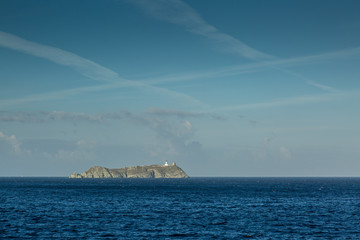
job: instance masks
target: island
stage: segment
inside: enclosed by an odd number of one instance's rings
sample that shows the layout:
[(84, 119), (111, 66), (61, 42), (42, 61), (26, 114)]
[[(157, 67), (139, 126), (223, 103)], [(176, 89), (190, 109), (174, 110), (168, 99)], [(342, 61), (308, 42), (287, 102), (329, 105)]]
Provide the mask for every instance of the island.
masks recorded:
[(171, 166), (166, 163), (163, 165), (137, 166), (120, 168), (121, 169), (110, 169), (100, 166), (93, 166), (88, 170), (80, 174), (78, 173), (74, 173), (70, 175), (70, 178), (189, 178), (189, 176), (179, 167), (174, 163)]

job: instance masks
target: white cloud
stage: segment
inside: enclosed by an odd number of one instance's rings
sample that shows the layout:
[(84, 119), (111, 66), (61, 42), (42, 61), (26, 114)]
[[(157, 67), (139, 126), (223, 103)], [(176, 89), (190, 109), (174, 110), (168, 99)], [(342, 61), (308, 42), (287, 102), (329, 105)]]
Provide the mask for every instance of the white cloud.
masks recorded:
[[(54, 121), (61, 121), (77, 123), (85, 122), (94, 123), (102, 123), (108, 120), (124, 121), (150, 129), (156, 133), (155, 138), (156, 138), (150, 151), (152, 155), (173, 157), (181, 155), (185, 155), (197, 151), (201, 148), (201, 144), (195, 141), (192, 141), (195, 132), (192, 124), (189, 120), (177, 119), (167, 119), (167, 115), (154, 115), (146, 113), (144, 114), (134, 114), (128, 111), (114, 112), (93, 115), (89, 114), (72, 112), (35, 112), (31, 113), (23, 112), (8, 112), (2, 111), (0, 114), (0, 121), (17, 121), (31, 123), (40, 123)], [(85, 154), (90, 154), (89, 157), (95, 144), (95, 142), (81, 140), (76, 143), (76, 149), (60, 149), (55, 153), (48, 153), (44, 151), (43, 156), (55, 159), (75, 159), (78, 157), (84, 159)], [(10, 138), (7, 138), (10, 142)]]
[(8, 136), (4, 134), (4, 133), (0, 131), (0, 140), (2, 140), (6, 142), (11, 145), (12, 149), (16, 155), (20, 155), (22, 153), (21, 148), (20, 149), (21, 144), (18, 140), (15, 135)]
[(165, 158), (171, 160), (175, 160), (181, 158), (185, 158), (191, 155), (199, 153), (201, 149), (201, 143), (193, 140), (195, 132), (192, 125), (190, 121), (186, 120), (179, 122), (178, 121), (170, 122), (158, 117), (155, 118), (151, 117), (147, 117), (143, 123), (151, 128), (156, 133), (156, 137), (153, 142), (151, 147), (150, 152), (153, 157)]

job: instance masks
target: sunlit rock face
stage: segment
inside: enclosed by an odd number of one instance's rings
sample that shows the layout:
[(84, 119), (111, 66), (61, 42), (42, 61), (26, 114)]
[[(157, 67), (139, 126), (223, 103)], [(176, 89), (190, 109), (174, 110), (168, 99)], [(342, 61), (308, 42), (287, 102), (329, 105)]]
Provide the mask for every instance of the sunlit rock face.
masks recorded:
[(80, 174), (76, 173), (71, 174), (70, 178), (188, 178), (189, 176), (179, 167), (175, 165), (171, 166), (157, 165), (151, 165), (149, 166), (138, 166), (128, 167), (117, 169), (109, 169), (104, 167), (98, 166), (91, 167), (90, 169)]

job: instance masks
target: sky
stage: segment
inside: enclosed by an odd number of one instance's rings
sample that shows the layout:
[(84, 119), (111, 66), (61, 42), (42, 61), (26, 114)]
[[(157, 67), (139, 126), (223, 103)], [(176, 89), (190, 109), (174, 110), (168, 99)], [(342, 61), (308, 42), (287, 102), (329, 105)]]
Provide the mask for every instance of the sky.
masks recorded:
[(285, 1), (245, 0), (198, 0), (194, 1), (176, 0), (127, 0), (53, 1), (1, 0), (0, 8), (0, 176), (68, 176), (74, 172), (82, 172), (95, 165), (111, 168), (176, 162), (190, 177), (231, 177), (360, 176), (360, 26), (360, 1), (304, 0)]

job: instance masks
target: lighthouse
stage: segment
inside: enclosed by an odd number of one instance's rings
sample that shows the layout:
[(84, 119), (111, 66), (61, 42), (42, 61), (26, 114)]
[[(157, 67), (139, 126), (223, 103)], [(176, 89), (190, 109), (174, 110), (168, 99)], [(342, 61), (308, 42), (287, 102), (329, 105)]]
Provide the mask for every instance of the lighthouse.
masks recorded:
[(166, 159), (164, 166), (169, 166), (167, 161)]

